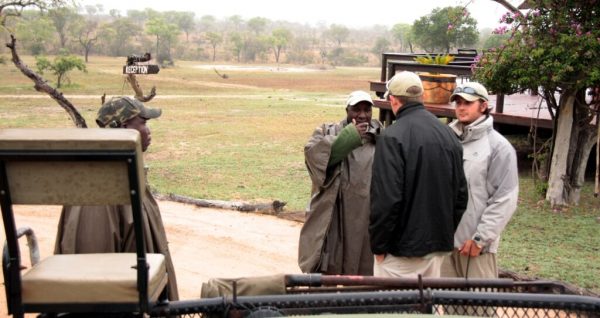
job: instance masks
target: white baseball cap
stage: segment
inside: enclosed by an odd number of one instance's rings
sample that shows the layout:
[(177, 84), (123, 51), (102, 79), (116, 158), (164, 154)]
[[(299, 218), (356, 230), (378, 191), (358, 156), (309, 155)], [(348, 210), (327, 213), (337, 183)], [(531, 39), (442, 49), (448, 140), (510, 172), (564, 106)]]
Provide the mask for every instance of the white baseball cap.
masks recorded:
[(374, 104), (371, 97), (369, 93), (368, 93), (364, 91), (359, 90), (351, 92), (347, 99), (346, 104), (348, 106), (353, 106), (361, 102), (367, 102), (371, 105), (373, 105)]

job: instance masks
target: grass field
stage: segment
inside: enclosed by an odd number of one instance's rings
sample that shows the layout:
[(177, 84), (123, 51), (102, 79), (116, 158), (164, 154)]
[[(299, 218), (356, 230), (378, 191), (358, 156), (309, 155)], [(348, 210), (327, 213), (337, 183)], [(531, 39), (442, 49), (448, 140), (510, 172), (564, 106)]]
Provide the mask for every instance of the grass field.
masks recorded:
[[(153, 85), (157, 86), (158, 96), (147, 106), (163, 108), (163, 117), (150, 122), (153, 141), (145, 159), (151, 168), (149, 181), (159, 193), (175, 193), (204, 199), (241, 200), (251, 202), (281, 200), (287, 202), (286, 211), (303, 211), (309, 198), (310, 184), (303, 157), (303, 146), (315, 127), (321, 123), (338, 121), (345, 117), (343, 104), (347, 93), (357, 89), (368, 90), (368, 81), (379, 79), (379, 68), (339, 68), (321, 71), (287, 72), (269, 64), (264, 71), (218, 70), (228, 75), (228, 79), (222, 79), (211, 69), (199, 69), (196, 62), (178, 62), (177, 67), (161, 70), (158, 75), (138, 76), (140, 83), (146, 92)], [(535, 191), (532, 180), (525, 175), (521, 179), (520, 206), (505, 232), (499, 253), (499, 261), (502, 268), (526, 275), (562, 280), (600, 293), (600, 225), (595, 219), (600, 216), (599, 199), (593, 198), (591, 185), (584, 186), (581, 205), (558, 214), (552, 212)], [(73, 127), (70, 117), (54, 101), (33, 89), (31, 81), (20, 73), (12, 64), (0, 65), (0, 128), (15, 127)], [(131, 95), (132, 91), (125, 83), (121, 72), (125, 59), (92, 57), (86, 73), (74, 72), (71, 76), (72, 84), (60, 89), (79, 109), (90, 127), (95, 127), (94, 118), (102, 95)], [(34, 65), (32, 57), (24, 57), (27, 64)], [(47, 74), (46, 78), (52, 83), (55, 79)]]

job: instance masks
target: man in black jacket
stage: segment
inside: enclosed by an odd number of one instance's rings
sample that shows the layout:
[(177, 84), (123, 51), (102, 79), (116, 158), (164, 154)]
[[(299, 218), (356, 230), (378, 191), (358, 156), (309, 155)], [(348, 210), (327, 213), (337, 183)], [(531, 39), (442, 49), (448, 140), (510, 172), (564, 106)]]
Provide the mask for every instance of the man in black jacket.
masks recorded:
[(371, 186), (371, 210), (369, 230), (372, 251), (375, 255), (374, 275), (388, 277), (416, 277), (420, 274), (425, 277), (440, 277), (440, 268), (444, 255), (452, 251), (454, 234), (467, 204), (468, 197), (467, 186), (462, 163), (462, 147), (457, 138), (450, 129), (424, 108), (422, 101), (423, 88), (420, 78), (413, 72), (400, 72), (388, 81), (386, 96), (389, 100), (396, 120), (377, 141), (374, 159)]

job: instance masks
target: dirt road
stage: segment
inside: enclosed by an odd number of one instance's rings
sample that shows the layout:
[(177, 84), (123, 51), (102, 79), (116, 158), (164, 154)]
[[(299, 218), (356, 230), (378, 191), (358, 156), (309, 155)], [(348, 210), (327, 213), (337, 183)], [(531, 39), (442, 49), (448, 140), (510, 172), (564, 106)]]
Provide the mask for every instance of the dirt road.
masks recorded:
[[(298, 240), (301, 224), (271, 216), (224, 210), (203, 208), (167, 201), (159, 201), (176, 271), (181, 299), (199, 298), (202, 283), (213, 277), (235, 277), (269, 275), (280, 273), (301, 273), (296, 263)], [(42, 258), (52, 253), (60, 207), (50, 206), (15, 206), (17, 217), (17, 227), (26, 226), (33, 228), (40, 244)], [(0, 317), (5, 317), (7, 312), (3, 285), (0, 294)], [(21, 245), (25, 247), (22, 251), (24, 262), (29, 262), (26, 241), (22, 238)]]

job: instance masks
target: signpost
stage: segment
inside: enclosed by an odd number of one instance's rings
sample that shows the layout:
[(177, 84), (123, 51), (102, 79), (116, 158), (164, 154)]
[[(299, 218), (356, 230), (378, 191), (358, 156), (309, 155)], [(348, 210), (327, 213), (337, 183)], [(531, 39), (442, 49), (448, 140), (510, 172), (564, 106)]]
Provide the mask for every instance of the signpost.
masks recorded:
[(123, 66), (123, 74), (137, 74), (142, 75), (151, 74), (155, 74), (159, 73), (159, 69), (160, 70), (158, 65), (153, 65), (149, 64), (147, 65), (129, 65)]
[(150, 64), (140, 64), (148, 61), (152, 58), (150, 53), (146, 53), (141, 56), (135, 55), (131, 55), (127, 57), (127, 64), (123, 68), (123, 74), (133, 74), (133, 75), (137, 74), (142, 75), (153, 74), (157, 74), (160, 70), (158, 65)]

